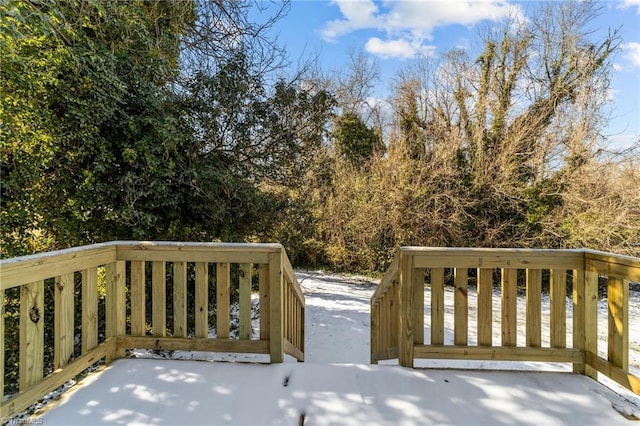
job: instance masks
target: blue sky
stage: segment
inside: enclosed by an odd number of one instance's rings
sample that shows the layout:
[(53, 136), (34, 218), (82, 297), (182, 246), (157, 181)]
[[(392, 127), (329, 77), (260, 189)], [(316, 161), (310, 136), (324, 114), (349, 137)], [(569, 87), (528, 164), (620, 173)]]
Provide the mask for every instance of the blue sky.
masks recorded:
[[(345, 68), (349, 60), (349, 50), (362, 51), (376, 60), (381, 77), (375, 97), (387, 97), (391, 91), (391, 82), (396, 73), (416, 59), (425, 56), (436, 57), (453, 48), (465, 47), (472, 56), (476, 55), (480, 46), (477, 35), (478, 28), (498, 21), (514, 10), (527, 16), (542, 4), (538, 2), (516, 2), (489, 0), (462, 1), (458, 0), (401, 1), (379, 0), (292, 0), (290, 11), (275, 27), (281, 43), (285, 44), (293, 64), (300, 58), (317, 54), (322, 68), (327, 71)], [(591, 26), (596, 30), (595, 37), (604, 35), (608, 29), (621, 27), (622, 49), (612, 58), (613, 68), (610, 94), (611, 104), (611, 119), (606, 131), (608, 139), (616, 146), (624, 146), (640, 139), (640, 0), (598, 1), (604, 12)]]

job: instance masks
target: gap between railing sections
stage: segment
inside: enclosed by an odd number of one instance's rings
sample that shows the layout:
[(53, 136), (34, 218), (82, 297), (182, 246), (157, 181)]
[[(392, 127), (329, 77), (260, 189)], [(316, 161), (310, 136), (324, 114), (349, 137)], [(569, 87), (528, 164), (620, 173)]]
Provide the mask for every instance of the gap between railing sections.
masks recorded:
[[(601, 373), (640, 395), (640, 379), (629, 371), (629, 282), (640, 282), (640, 259), (589, 250), (492, 249), (402, 247), (371, 299), (371, 362), (397, 358), (401, 366), (414, 367), (414, 359), (431, 359), (552, 362), (573, 363), (574, 372), (596, 378)], [(598, 281), (606, 285), (608, 312), (606, 343), (606, 357), (598, 356)], [(519, 286), (525, 293), (525, 341), (518, 341), (518, 325), (517, 304)], [(445, 295), (453, 299), (453, 341), (445, 344)], [(429, 326), (430, 342), (424, 343), (425, 312), (424, 308), (425, 286), (430, 287)], [(475, 285), (476, 330), (469, 330), (470, 282)], [(572, 343), (567, 345), (567, 287), (570, 291), (572, 315)], [(543, 338), (542, 291), (544, 285), (550, 296), (544, 302), (550, 334)], [(494, 312), (493, 297), (495, 285), (500, 287), (500, 313)], [(500, 324), (500, 337), (497, 345), (493, 334), (493, 321), (497, 313)], [(444, 291), (447, 284), (452, 288), (453, 295)]]
[[(286, 353), (300, 361), (304, 361), (304, 297), (285, 251), (280, 244), (185, 243), (163, 242), (124, 242), (118, 241), (4, 260), (0, 261), (0, 295), (3, 301), (0, 323), (0, 401), (5, 388), (5, 338), (6, 292), (19, 292), (19, 306), (13, 314), (19, 317), (18, 393), (2, 403), (0, 418), (10, 418), (103, 358), (108, 362), (123, 356), (127, 348), (268, 354), (271, 363), (282, 363)], [(50, 319), (44, 293), (53, 293), (53, 362), (47, 367), (52, 373), (45, 376), (45, 312)], [(252, 336), (252, 293), (256, 286), (257, 281), (259, 336)], [(209, 312), (215, 304), (216, 338), (209, 338)], [(237, 329), (230, 323), (233, 307), (230, 302), (232, 291), (237, 299)], [(101, 314), (106, 318), (103, 329), (99, 329), (98, 319)], [(76, 328), (80, 328), (80, 348), (76, 344)], [(74, 319), (75, 310), (80, 310), (80, 325)], [(211, 298), (209, 287), (215, 281), (215, 295)], [(170, 322), (167, 317), (167, 308), (173, 315)], [(104, 291), (104, 302), (98, 295)]]

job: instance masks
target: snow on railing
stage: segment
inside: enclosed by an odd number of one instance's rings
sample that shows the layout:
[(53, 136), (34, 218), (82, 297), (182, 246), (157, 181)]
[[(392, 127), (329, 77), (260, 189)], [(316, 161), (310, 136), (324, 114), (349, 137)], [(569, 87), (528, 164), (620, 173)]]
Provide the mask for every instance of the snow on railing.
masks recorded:
[[(397, 358), (402, 366), (413, 367), (415, 359), (557, 362), (573, 364), (574, 372), (597, 378), (598, 371), (640, 395), (640, 379), (629, 371), (629, 282), (640, 282), (640, 259), (631, 257), (586, 250), (495, 249), (402, 247), (371, 299), (371, 362)], [(608, 320), (606, 336), (598, 335), (598, 284), (606, 286)], [(445, 296), (453, 307), (452, 336), (445, 333)], [(525, 292), (524, 324), (518, 324), (518, 290)], [(429, 287), (430, 313), (427, 326), (429, 342), (425, 344), (425, 287)], [(606, 356), (598, 354), (598, 339), (606, 341)], [(493, 307), (493, 296), (498, 287), (500, 302), (498, 307)], [(500, 323), (498, 336), (494, 336), (494, 325)], [(444, 291), (447, 285), (453, 288), (453, 295)], [(549, 334), (544, 336), (542, 331), (548, 325)], [(524, 330), (518, 339), (518, 326)], [(470, 330), (469, 324), (475, 324), (475, 329)], [(571, 292), (568, 304), (567, 288)]]
[[(3, 300), (0, 331), (0, 401), (10, 379), (20, 391), (6, 399), (0, 407), (0, 418), (8, 419), (104, 358), (107, 363), (125, 355), (125, 349), (179, 350), (268, 354), (272, 363), (283, 362), (285, 352), (300, 361), (304, 361), (304, 297), (285, 251), (280, 244), (144, 242), (118, 241), (8, 259), (0, 261), (0, 296)], [(259, 336), (252, 336), (252, 291), (258, 285)], [(17, 372), (5, 375), (5, 355), (11, 358), (10, 368), (17, 363)], [(45, 345), (45, 333), (53, 342), (52, 357)], [(13, 347), (5, 347), (8, 341), (15, 342)], [(209, 312), (216, 312), (213, 321), (209, 317)], [(215, 337), (208, 336), (215, 328)]]

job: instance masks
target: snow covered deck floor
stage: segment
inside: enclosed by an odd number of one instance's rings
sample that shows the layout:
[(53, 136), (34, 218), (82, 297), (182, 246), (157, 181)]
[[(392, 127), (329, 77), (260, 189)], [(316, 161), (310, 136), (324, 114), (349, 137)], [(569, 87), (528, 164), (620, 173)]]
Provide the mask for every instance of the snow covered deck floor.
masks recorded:
[[(548, 425), (555, 424), (608, 425), (631, 423), (620, 413), (637, 414), (639, 409), (599, 383), (586, 377), (567, 373), (502, 372), (471, 370), (414, 370), (387, 365), (368, 365), (369, 298), (375, 287), (362, 282), (345, 280), (316, 273), (298, 273), (306, 298), (306, 362), (271, 365), (244, 363), (156, 359), (121, 359), (101, 373), (93, 375), (36, 420), (45, 425), (157, 425), (261, 425), (266, 424), (305, 425), (514, 424)], [(176, 357), (233, 360), (233, 357), (214, 358), (209, 354), (185, 354), (175, 353)]]
[(585, 377), (563, 373), (494, 372), (454, 370), (411, 370), (393, 366), (377, 366), (353, 364), (294, 364), (267, 365), (192, 361), (124, 359), (116, 362), (105, 371), (95, 375), (41, 418), (44, 425), (113, 425), (117, 424), (220, 425), (299, 424), (302, 418), (308, 425), (437, 424), (555, 424), (608, 425), (629, 423), (612, 405), (611, 392), (600, 384)]
[(307, 425), (440, 424), (555, 424), (608, 425), (628, 423), (613, 407), (606, 395), (607, 389), (595, 381), (577, 375), (558, 373), (489, 372), (453, 370), (411, 370), (393, 366), (377, 366), (353, 364), (293, 364), (267, 365), (193, 361), (124, 359), (118, 361), (60, 402), (58, 406), (43, 415), (42, 425), (114, 425), (118, 424), (223, 425), (299, 424), (301, 416)]

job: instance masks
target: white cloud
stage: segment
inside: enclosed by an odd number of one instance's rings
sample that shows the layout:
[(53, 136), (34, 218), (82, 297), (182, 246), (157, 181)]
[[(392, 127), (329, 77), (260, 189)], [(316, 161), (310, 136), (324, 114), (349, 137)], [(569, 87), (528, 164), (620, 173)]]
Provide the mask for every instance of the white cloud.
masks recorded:
[(436, 47), (424, 45), (420, 39), (418, 39), (411, 41), (404, 39), (388, 40), (386, 41), (376, 37), (371, 37), (365, 45), (365, 50), (370, 53), (386, 59), (393, 58), (407, 59), (419, 56), (430, 56), (434, 51)]
[(640, 14), (640, 0), (624, 0), (622, 7), (623, 8), (628, 8), (633, 7), (637, 8), (637, 13)]
[(345, 19), (338, 19), (328, 22), (322, 32), (323, 37), (328, 40), (333, 40), (336, 38), (349, 33), (355, 30), (366, 28), (375, 28), (379, 26), (378, 19), (375, 15), (379, 11), (373, 0), (333, 0), (332, 3), (336, 4), (339, 8), (341, 13)]
[(640, 43), (632, 42), (622, 44), (622, 48), (625, 53), (625, 56), (634, 67), (640, 67)]
[(448, 0), (450, 1), (398, 1), (393, 3), (393, 7), (386, 20), (388, 31), (408, 29), (423, 34), (429, 34), (437, 27), (453, 24), (472, 25), (484, 20), (491, 20), (495, 21), (505, 18), (518, 11), (516, 7), (505, 1), (488, 0), (474, 1)]
[(322, 32), (324, 39), (332, 41), (341, 36), (360, 30), (375, 30), (386, 34), (386, 39), (375, 37), (370, 38), (365, 47), (367, 51), (387, 58), (400, 57), (406, 58), (429, 53), (430, 47), (424, 45), (424, 40), (430, 40), (433, 32), (436, 28), (453, 24), (470, 26), (485, 20), (496, 21), (509, 17), (523, 16), (520, 8), (504, 0), (473, 0), (469, 1), (457, 0), (411, 1), (404, 0), (376, 2), (372, 0), (333, 0), (340, 10), (342, 18), (328, 22)]

